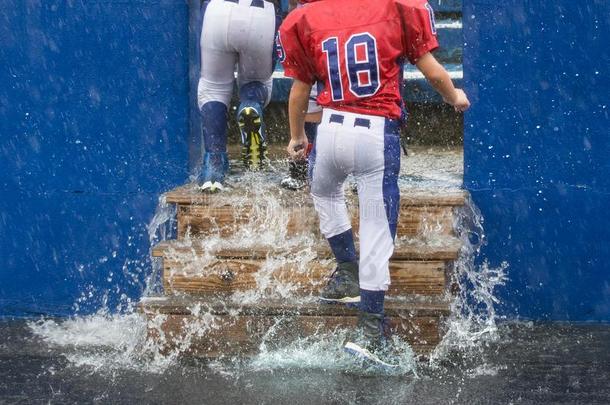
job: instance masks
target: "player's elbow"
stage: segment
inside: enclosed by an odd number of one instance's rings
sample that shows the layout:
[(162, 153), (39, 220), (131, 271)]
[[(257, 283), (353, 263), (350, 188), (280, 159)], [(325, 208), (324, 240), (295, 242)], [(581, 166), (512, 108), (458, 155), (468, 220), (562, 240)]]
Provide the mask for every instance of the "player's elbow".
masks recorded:
[(425, 73), (424, 74), (424, 75), (429, 82), (434, 85), (441, 85), (450, 80), (449, 76), (445, 70), (441, 67), (440, 69), (434, 69)]

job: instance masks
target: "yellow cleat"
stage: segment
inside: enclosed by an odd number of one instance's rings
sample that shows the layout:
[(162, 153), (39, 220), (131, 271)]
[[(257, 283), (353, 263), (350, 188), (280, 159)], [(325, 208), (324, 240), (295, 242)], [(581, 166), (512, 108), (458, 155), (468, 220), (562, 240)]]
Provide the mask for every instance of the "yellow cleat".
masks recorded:
[(263, 123), (258, 111), (252, 107), (243, 107), (238, 114), (238, 125), (240, 129), (242, 141), (242, 153), (241, 155), (244, 166), (252, 170), (258, 170), (263, 168), (268, 162), (267, 151), (267, 146), (263, 134)]

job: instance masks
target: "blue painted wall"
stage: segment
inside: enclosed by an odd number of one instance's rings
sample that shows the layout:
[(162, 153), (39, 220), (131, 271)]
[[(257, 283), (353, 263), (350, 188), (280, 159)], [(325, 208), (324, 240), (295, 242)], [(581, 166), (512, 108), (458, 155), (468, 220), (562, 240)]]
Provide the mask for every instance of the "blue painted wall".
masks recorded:
[(134, 298), (140, 295), (144, 275), (151, 271), (147, 261), (149, 245), (146, 225), (152, 217), (160, 193), (185, 181), (188, 164), (188, 7), (186, 2), (170, 0), (83, 0), (65, 1), (1, 0), (0, 10), (0, 315), (22, 315), (39, 313), (64, 314), (73, 312), (72, 305), (83, 293), (92, 295), (81, 305), (84, 312), (99, 307), (106, 301), (112, 310), (123, 295)]
[(610, 122), (608, 118), (610, 88), (608, 39), (610, 35), (610, 3), (606, 0), (573, 1), (515, 0), (464, 0), (464, 65), (465, 83), (474, 105), (465, 118), (465, 183), (483, 214), (489, 243), (483, 252), (493, 266), (508, 260), (510, 281), (501, 292), (504, 313), (525, 318), (586, 321), (593, 320), (610, 321)]
[[(113, 310), (122, 295), (137, 299), (149, 270), (147, 224), (152, 217), (159, 193), (183, 182), (198, 156), (189, 156), (189, 142), (196, 142), (197, 128), (189, 118), (189, 60), (195, 52), (192, 13), (189, 30), (188, 6), (197, 0), (80, 0), (68, 1), (0, 0), (0, 316), (42, 313), (63, 315), (74, 312), (73, 304), (85, 292), (84, 312), (96, 309), (105, 303)], [(508, 260), (510, 281), (501, 291), (504, 313), (511, 316), (568, 320), (610, 320), (610, 214), (610, 146), (608, 138), (609, 56), (607, 46), (610, 6), (606, 0), (575, 2), (464, 0), (465, 82), (474, 106), (466, 116), (465, 141), (465, 183), (484, 215), (488, 243), (483, 253), (493, 266)]]

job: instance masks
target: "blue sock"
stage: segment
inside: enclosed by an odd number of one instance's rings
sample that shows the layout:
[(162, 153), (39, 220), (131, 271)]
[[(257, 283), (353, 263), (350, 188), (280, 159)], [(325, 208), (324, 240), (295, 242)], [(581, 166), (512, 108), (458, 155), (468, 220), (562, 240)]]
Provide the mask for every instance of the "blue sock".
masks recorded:
[(263, 108), (267, 100), (268, 95), (268, 91), (266, 87), (262, 82), (254, 81), (255, 82), (250, 82), (242, 86), (239, 90), (239, 99), (241, 103), (258, 103), (261, 108)]
[(375, 313), (379, 314), (384, 312), (384, 303), (385, 291), (375, 291), (360, 289), (360, 310), (369, 313)]
[(204, 152), (203, 165), (201, 177), (201, 181), (204, 182), (210, 181), (222, 183), (229, 168), (229, 162), (227, 152)]
[(205, 151), (214, 153), (227, 151), (227, 108), (224, 103), (216, 101), (211, 101), (203, 105), (201, 109), (203, 137)]
[(354, 242), (352, 228), (342, 233), (334, 236), (328, 239), (331, 249), (338, 263), (351, 262), (357, 261)]

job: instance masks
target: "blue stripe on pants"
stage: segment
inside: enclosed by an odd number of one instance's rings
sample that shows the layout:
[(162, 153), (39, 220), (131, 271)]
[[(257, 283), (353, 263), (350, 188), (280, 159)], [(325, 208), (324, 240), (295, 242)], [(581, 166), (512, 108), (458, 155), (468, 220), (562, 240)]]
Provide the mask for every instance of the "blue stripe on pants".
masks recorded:
[(313, 175), (314, 168), (316, 159), (316, 144), (315, 137), (313, 141), (313, 146), (308, 157), (308, 177), (310, 184), (312, 183)]
[(400, 143), (400, 123), (396, 120), (386, 119), (384, 134), (384, 159), (383, 190), (383, 198), (391, 236), (394, 240), (396, 233), (398, 216), (400, 207), (400, 195), (398, 185), (398, 176), (400, 169), (400, 154), (401, 150)]

